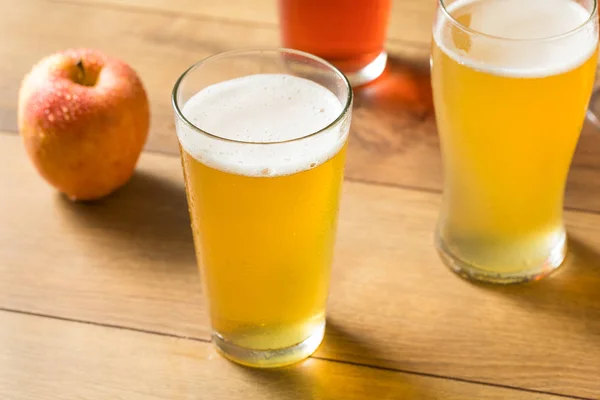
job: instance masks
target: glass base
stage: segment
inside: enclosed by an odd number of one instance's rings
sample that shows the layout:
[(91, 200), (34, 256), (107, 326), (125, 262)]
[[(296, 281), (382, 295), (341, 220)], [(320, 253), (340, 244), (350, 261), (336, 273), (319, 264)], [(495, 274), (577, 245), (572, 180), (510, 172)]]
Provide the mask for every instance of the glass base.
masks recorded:
[(566, 234), (563, 234), (561, 238), (549, 253), (547, 258), (538, 263), (532, 268), (514, 273), (496, 273), (482, 269), (477, 266), (458, 257), (451, 252), (438, 233), (436, 235), (436, 247), (440, 256), (445, 264), (453, 271), (462, 277), (471, 281), (498, 284), (514, 284), (537, 280), (540, 280), (554, 271), (561, 265), (565, 258), (567, 249)]
[(385, 69), (387, 62), (387, 53), (383, 50), (371, 63), (361, 69), (357, 71), (349, 72), (343, 71), (350, 83), (353, 87), (357, 87), (371, 82), (378, 78), (382, 74)]
[(323, 339), (325, 330), (325, 322), (310, 336), (298, 344), (286, 348), (278, 349), (260, 350), (244, 348), (225, 340), (217, 332), (213, 332), (213, 341), (221, 354), (228, 359), (239, 364), (250, 367), (259, 368), (273, 368), (286, 366), (296, 363), (305, 359), (314, 353), (320, 345)]

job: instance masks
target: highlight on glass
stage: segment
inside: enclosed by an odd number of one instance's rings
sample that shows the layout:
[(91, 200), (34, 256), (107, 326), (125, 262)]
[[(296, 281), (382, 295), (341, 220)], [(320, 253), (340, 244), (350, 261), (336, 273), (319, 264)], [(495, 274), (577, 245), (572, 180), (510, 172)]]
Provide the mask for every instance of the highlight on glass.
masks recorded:
[(280, 29), (283, 46), (309, 52), (325, 59), (333, 64), (346, 74), (352, 85), (356, 87), (371, 82), (381, 75), (386, 66), (387, 54), (384, 48), (391, 9), (391, 0), (279, 0)]
[(432, 86), (443, 160), (444, 178), (444, 197), (436, 235), (437, 248), (444, 261), (456, 272), (471, 279), (497, 283), (510, 283), (542, 278), (560, 265), (566, 254), (566, 236), (563, 218), (563, 199), (567, 176), (591, 95), (596, 70), (598, 41), (598, 20), (595, 0), (440, 0), (433, 28), (432, 65)]
[(294, 363), (307, 357), (317, 349), (324, 335), (326, 307), (347, 141), (351, 119), (352, 91), (346, 77), (332, 65), (310, 54), (288, 49), (258, 49), (222, 53), (197, 63), (181, 76), (173, 91), (173, 103), (197, 258), (209, 306), (214, 343), (224, 356), (241, 364), (257, 367), (276, 367)]

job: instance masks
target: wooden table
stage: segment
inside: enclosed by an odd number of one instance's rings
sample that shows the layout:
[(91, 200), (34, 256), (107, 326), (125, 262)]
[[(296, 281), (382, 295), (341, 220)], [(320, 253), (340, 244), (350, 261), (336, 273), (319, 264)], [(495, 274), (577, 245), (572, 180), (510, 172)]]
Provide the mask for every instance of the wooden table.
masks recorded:
[[(366, 89), (358, 90), (348, 160), (325, 341), (314, 357), (296, 366), (276, 371), (253, 371), (225, 361), (212, 349), (204, 301), (195, 263), (169, 96), (176, 77), (190, 64), (213, 53), (241, 47), (279, 44), (275, 0), (1, 0), (0, 158), (0, 399), (515, 399), (600, 398), (600, 131), (586, 124), (568, 181), (566, 221), (571, 241), (566, 267), (542, 282), (518, 286), (494, 287), (470, 284), (454, 275), (440, 263), (431, 241), (440, 202), (441, 169), (428, 74), (429, 34), (435, 0), (396, 0), (387, 44), (392, 55), (386, 76)], [(151, 98), (153, 115), (151, 135), (134, 177), (126, 187), (103, 201), (87, 204), (71, 204), (49, 187), (35, 174), (16, 133), (16, 103), (19, 81), (35, 61), (57, 50), (81, 46), (94, 47), (126, 60), (140, 73)]]

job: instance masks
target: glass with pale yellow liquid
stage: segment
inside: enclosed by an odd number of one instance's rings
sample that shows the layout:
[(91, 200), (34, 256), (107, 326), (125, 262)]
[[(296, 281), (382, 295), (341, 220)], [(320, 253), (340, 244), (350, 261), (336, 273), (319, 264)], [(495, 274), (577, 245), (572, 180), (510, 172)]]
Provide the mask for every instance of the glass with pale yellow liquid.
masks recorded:
[(306, 53), (291, 50), (277, 49), (226, 52), (209, 58), (195, 65), (182, 75), (174, 88), (173, 102), (196, 252), (209, 306), (214, 342), (223, 355), (236, 362), (254, 367), (276, 367), (296, 362), (312, 354), (322, 341), (325, 327), (325, 315), (348, 133), (351, 119), (352, 92), (345, 76), (327, 62)]
[(440, 0), (433, 29), (432, 66), (432, 84), (444, 169), (444, 197), (435, 242), (443, 259), (455, 271), (470, 279), (498, 283), (513, 283), (541, 278), (559, 266), (565, 258), (566, 236), (563, 220), (563, 198), (568, 171), (584, 120), (595, 76), (598, 42), (598, 20), (595, 0)]

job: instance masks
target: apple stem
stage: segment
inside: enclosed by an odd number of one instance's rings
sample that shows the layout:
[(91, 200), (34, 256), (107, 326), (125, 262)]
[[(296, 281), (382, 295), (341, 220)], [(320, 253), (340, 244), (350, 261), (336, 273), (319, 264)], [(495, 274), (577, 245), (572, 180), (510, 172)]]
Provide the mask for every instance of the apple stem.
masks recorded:
[(80, 78), (79, 80), (83, 85), (85, 81), (85, 71), (82, 59), (79, 59), (76, 65), (79, 68), (80, 72)]

